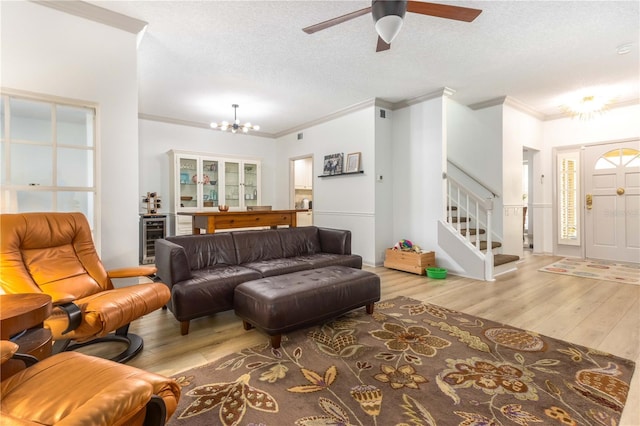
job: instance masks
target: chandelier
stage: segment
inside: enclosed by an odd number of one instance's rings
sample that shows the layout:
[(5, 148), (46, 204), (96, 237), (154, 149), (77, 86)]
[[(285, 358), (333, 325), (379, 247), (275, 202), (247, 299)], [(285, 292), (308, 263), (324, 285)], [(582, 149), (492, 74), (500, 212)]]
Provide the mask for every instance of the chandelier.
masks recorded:
[(569, 105), (563, 105), (560, 107), (564, 113), (573, 118), (577, 118), (581, 120), (590, 120), (603, 113), (608, 109), (611, 99), (602, 96), (590, 95), (589, 96), (585, 96)]
[(240, 121), (237, 117), (237, 108), (240, 106), (237, 104), (231, 104), (234, 109), (234, 118), (233, 122), (223, 121), (221, 123), (211, 122), (210, 127), (214, 129), (218, 128), (222, 131), (226, 131), (230, 130), (232, 133), (236, 133), (241, 130), (244, 133), (248, 133), (249, 130), (253, 130), (258, 131), (261, 127), (257, 125), (252, 125), (249, 121), (241, 126)]

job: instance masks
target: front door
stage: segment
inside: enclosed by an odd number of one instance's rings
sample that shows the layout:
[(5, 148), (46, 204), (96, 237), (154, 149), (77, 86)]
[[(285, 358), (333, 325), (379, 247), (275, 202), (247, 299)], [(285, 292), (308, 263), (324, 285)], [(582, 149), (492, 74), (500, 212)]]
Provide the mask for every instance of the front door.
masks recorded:
[(585, 225), (586, 257), (591, 258), (635, 262), (640, 262), (640, 140), (620, 144), (591, 146), (585, 149)]

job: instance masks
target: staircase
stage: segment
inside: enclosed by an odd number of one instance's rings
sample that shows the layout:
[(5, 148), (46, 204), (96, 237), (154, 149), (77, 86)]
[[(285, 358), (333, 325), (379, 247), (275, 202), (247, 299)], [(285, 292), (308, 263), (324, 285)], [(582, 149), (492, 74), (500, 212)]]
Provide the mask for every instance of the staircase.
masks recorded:
[(473, 278), (489, 281), (493, 281), (498, 275), (515, 270), (519, 256), (500, 253), (502, 245), (499, 241), (494, 241), (491, 229), (493, 209), (493, 200), (497, 195), (493, 194), (488, 198), (483, 198), (477, 195), (450, 176), (442, 175), (446, 179), (447, 193), (447, 207), (445, 218), (438, 223), (438, 243), (464, 270), (467, 275)]

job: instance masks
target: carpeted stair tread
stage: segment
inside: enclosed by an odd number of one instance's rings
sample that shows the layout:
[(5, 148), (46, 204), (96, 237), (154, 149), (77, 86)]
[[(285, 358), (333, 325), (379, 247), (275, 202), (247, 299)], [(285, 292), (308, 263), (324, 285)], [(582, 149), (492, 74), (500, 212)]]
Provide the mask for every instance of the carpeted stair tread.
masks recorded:
[(468, 232), (470, 236), (471, 235), (476, 235), (477, 233), (481, 234), (485, 234), (487, 230), (483, 229), (479, 229), (478, 231), (474, 228), (470, 228), (472, 229), (461, 229), (460, 232), (463, 236), (467, 235)]
[(494, 266), (498, 266), (513, 262), (520, 260), (520, 257), (516, 255), (500, 254), (495, 254), (494, 257)]
[(468, 222), (468, 218), (466, 217), (459, 217), (461, 218), (456, 217), (452, 217), (451, 219), (451, 223), (456, 223), (461, 222), (459, 223)]
[[(483, 240), (484, 241), (480, 241), (480, 250), (484, 250), (483, 251), (487, 249), (487, 242)], [(502, 247), (502, 245), (500, 242), (492, 241), (492, 249)]]

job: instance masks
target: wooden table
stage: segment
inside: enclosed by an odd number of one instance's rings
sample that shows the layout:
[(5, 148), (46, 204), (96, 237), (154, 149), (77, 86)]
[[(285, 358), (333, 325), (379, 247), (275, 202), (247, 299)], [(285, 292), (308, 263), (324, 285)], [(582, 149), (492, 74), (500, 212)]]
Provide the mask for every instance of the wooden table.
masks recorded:
[(279, 225), (287, 225), (291, 227), (297, 227), (297, 212), (307, 210), (266, 210), (262, 211), (240, 211), (218, 212), (178, 212), (177, 215), (192, 216), (192, 234), (201, 234), (201, 229), (205, 229), (207, 233), (213, 233), (218, 229), (246, 228), (251, 227), (267, 227), (275, 228)]
[[(5, 340), (10, 340), (19, 345), (18, 352), (31, 355), (40, 360), (50, 356), (52, 351), (52, 335), (50, 330), (43, 327), (43, 321), (51, 315), (52, 308), (51, 297), (45, 294), (29, 293), (25, 294), (0, 294), (0, 339)], [(24, 367), (21, 361), (9, 360), (2, 365), (2, 371), (3, 377), (7, 377)]]

